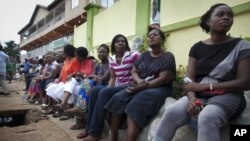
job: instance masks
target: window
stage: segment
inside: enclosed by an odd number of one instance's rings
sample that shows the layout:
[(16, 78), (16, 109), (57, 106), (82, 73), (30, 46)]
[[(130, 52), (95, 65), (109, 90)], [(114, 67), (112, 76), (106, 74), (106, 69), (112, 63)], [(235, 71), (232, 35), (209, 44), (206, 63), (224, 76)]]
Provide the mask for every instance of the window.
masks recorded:
[(78, 6), (79, 2), (79, 0), (71, 0), (71, 8), (73, 9)]
[(101, 6), (107, 8), (113, 5), (114, 4), (114, 0), (101, 0)]

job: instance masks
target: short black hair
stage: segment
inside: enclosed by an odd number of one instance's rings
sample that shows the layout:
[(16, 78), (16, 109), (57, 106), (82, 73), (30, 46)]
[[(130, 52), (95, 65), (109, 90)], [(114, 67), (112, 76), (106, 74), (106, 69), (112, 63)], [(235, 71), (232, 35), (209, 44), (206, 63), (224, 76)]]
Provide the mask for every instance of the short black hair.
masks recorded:
[(75, 47), (72, 45), (68, 44), (64, 46), (64, 48), (63, 52), (69, 56), (71, 57), (75, 57)]
[(103, 47), (104, 48), (106, 49), (108, 54), (109, 54), (110, 50), (108, 46), (105, 44), (101, 44), (98, 49), (98, 50)]
[(76, 52), (75, 52), (77, 56), (81, 57), (82, 58), (87, 58), (88, 54), (88, 50), (84, 47), (78, 47), (77, 49), (76, 47)]
[(151, 32), (153, 30), (157, 30), (163, 42), (164, 45), (166, 38), (164, 32), (160, 29), (155, 28), (150, 31)]
[(203, 14), (200, 19), (199, 24), (200, 26), (203, 30), (204, 31), (207, 33), (209, 33), (210, 29), (210, 28), (207, 24), (207, 20), (211, 18), (211, 14), (213, 13), (214, 9), (220, 6), (224, 6), (223, 5), (230, 7), (226, 4), (222, 3), (218, 3), (213, 5), (212, 5), (208, 11), (205, 11), (207, 12)]
[(115, 46), (115, 42), (116, 42), (118, 38), (123, 37), (125, 39), (126, 47), (126, 51), (130, 51), (130, 49), (127, 39), (124, 35), (120, 34), (118, 34), (114, 36), (111, 43), (111, 53), (114, 54), (116, 53)]

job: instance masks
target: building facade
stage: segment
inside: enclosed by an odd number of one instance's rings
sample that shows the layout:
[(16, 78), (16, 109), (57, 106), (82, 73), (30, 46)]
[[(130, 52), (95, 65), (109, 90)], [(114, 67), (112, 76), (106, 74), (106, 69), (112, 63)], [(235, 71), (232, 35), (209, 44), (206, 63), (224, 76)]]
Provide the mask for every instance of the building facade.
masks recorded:
[(20, 49), (28, 51), (28, 57), (34, 57), (45, 54), (48, 51), (54, 51), (56, 52), (61, 51), (63, 46), (68, 43), (73, 44), (73, 38), (74, 28), (80, 25), (86, 21), (86, 12), (83, 8), (90, 2), (86, 0), (54, 0), (51, 4), (46, 7), (41, 5), (37, 5), (28, 24), (17, 33), (20, 35)]
[[(188, 54), (192, 45), (198, 41), (203, 40), (209, 37), (206, 33), (202, 31), (198, 24), (200, 16), (208, 10), (210, 6), (216, 3), (225, 3), (232, 7), (235, 14), (234, 23), (230, 31), (230, 35), (234, 37), (250, 37), (250, 30), (248, 30), (248, 24), (250, 21), (250, 0), (242, 0), (238, 1), (232, 0), (208, 0), (210, 1), (192, 0), (185, 1), (181, 0), (160, 0), (159, 4), (160, 6), (160, 13), (159, 11), (161, 29), (164, 31), (167, 38), (165, 45), (166, 49), (174, 54), (176, 58), (177, 65), (187, 65)], [(85, 9), (88, 14), (86, 22), (74, 29), (74, 46), (86, 46), (92, 54), (95, 54), (96, 49), (100, 44), (105, 43), (110, 45), (112, 38), (117, 34), (124, 34), (128, 39), (131, 46), (133, 45), (133, 41), (146, 34), (148, 25), (150, 24), (152, 1), (154, 0), (119, 0), (114, 5), (101, 11), (99, 5), (89, 4)]]

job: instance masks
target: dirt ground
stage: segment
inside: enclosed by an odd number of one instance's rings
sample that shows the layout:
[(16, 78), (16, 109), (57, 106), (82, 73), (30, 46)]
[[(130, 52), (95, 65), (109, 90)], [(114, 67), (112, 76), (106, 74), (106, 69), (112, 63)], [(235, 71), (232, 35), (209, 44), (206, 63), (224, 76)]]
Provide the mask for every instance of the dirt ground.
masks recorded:
[[(41, 114), (41, 110), (39, 106), (34, 105), (27, 103), (29, 102), (24, 101), (22, 97), (24, 93), (23, 88), (24, 90), (24, 83), (21, 79), (20, 81), (14, 81), (10, 84), (8, 84), (8, 87), (10, 91), (10, 95), (6, 96), (2, 95), (0, 95), (0, 116), (7, 113), (10, 113), (17, 110), (29, 110), (28, 118), (26, 119), (30, 124), (13, 127), (0, 127), (0, 141), (69, 141), (78, 140), (74, 137), (81, 131), (70, 131), (69, 128), (70, 125), (74, 124), (74, 120), (69, 120), (64, 123), (63, 123), (57, 119), (50, 120), (51, 117), (43, 116), (45, 115)], [(58, 124), (64, 125), (66, 126), (58, 126)], [(0, 90), (1, 92), (1, 87)]]

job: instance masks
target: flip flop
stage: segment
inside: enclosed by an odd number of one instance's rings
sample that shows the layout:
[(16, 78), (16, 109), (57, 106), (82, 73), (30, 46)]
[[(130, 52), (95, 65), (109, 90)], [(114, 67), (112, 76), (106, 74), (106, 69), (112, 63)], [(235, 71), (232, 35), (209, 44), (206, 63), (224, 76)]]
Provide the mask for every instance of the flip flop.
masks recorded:
[(70, 119), (70, 117), (64, 115), (60, 117), (59, 120), (61, 120), (61, 121)]

